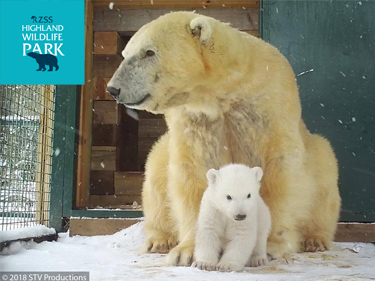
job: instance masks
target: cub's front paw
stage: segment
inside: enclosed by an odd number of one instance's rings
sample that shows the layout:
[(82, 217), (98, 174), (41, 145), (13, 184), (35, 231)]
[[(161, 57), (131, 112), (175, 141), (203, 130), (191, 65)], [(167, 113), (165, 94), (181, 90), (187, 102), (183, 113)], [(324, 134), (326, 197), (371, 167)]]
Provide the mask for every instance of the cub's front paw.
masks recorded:
[(267, 264), (268, 263), (268, 259), (267, 256), (254, 256), (256, 257), (251, 257), (250, 262), (246, 265), (249, 266), (254, 267), (263, 266)]
[(212, 262), (200, 261), (195, 261), (194, 263), (193, 261), (192, 267), (199, 268), (197, 269), (211, 271), (216, 270), (216, 263)]
[(235, 262), (219, 262), (216, 268), (219, 271), (223, 272), (238, 271), (242, 271), (244, 269), (244, 265), (239, 264)]

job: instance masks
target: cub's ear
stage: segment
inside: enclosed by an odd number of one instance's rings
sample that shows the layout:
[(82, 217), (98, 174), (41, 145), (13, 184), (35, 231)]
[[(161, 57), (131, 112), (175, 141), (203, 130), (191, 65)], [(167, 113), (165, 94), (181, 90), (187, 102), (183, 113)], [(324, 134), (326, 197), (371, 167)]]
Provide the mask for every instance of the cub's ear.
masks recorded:
[(214, 185), (216, 182), (218, 177), (219, 171), (218, 171), (214, 169), (211, 169), (207, 172), (206, 176), (208, 180), (209, 185)]
[(256, 178), (258, 181), (262, 181), (261, 180), (263, 176), (263, 171), (261, 167), (254, 167), (253, 170), (255, 173)]
[(195, 36), (199, 37), (202, 45), (205, 45), (211, 37), (212, 33), (212, 28), (211, 26), (208, 18), (200, 16), (201, 17), (194, 18), (190, 23), (190, 27), (191, 33)]

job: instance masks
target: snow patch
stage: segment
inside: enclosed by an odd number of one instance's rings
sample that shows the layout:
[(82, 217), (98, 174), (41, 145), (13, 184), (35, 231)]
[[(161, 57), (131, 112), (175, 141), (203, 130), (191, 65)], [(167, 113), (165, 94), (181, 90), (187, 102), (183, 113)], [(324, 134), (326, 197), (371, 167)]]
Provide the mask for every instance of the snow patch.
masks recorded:
[(297, 73), (297, 77), (303, 75), (307, 73), (315, 71), (313, 70), (315, 69), (312, 69), (305, 71), (298, 74)]
[(4, 231), (1, 232), (0, 238), (0, 242), (9, 241), (28, 238), (39, 237), (43, 236), (56, 234), (56, 233), (55, 229), (49, 228), (43, 225), (38, 225), (36, 226), (28, 227), (24, 228), (20, 228)]

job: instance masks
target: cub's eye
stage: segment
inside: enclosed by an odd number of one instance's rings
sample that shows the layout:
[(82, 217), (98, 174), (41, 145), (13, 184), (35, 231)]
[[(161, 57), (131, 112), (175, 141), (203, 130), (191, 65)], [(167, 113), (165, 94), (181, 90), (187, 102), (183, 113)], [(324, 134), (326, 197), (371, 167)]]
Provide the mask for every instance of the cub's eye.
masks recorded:
[(155, 52), (151, 50), (147, 50), (146, 53), (147, 56), (150, 57), (155, 55)]
[(250, 198), (251, 196), (250, 192), (247, 196), (247, 198)]
[(231, 199), (232, 201), (232, 197), (229, 195), (228, 194), (226, 198), (228, 198), (226, 199), (230, 201)]

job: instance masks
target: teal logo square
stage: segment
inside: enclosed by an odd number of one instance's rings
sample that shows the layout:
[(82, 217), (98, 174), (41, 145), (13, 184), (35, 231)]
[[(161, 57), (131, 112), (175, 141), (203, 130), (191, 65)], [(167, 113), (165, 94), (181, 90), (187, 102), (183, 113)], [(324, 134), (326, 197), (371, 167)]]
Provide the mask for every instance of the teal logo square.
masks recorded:
[(14, 84), (19, 85), (41, 85), (45, 84), (62, 85), (84, 85), (84, 62), (85, 46), (84, 23), (85, 19), (84, 8), (85, 0), (33, 0), (29, 1), (21, 0), (0, 0), (0, 85)]

